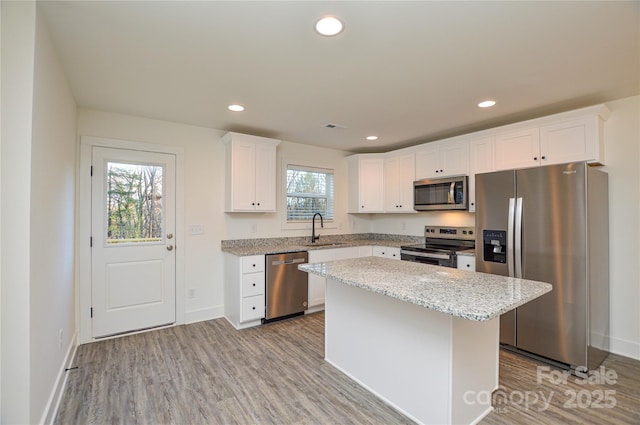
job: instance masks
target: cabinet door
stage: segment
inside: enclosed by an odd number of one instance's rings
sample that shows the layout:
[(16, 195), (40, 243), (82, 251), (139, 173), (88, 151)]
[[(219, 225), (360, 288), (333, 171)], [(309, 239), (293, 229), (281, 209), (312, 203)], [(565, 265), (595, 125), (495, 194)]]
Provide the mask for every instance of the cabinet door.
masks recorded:
[(359, 249), (359, 257), (368, 257), (373, 255), (372, 250), (372, 246), (368, 245), (366, 246), (360, 246)]
[(399, 210), (403, 212), (414, 212), (413, 203), (413, 183), (415, 180), (415, 154), (410, 154), (408, 155), (404, 155), (398, 158), (399, 160), (398, 180), (399, 186), (398, 190), (399, 198)]
[(539, 134), (539, 128), (533, 128), (507, 133), (497, 134), (495, 142), (495, 166), (496, 170), (501, 170), (521, 168), (528, 168), (540, 165)]
[(359, 212), (383, 212), (384, 208), (383, 190), (384, 186), (383, 175), (384, 177), (384, 162), (382, 158), (377, 159), (363, 159), (360, 161), (359, 180), (359, 200), (360, 198)]
[(265, 298), (264, 294), (243, 298), (242, 297), (241, 303), (240, 322), (244, 322), (257, 319), (263, 318), (265, 315)]
[(255, 150), (256, 146), (254, 142), (234, 141), (232, 149), (232, 179), (231, 194), (233, 211), (255, 211), (255, 186), (256, 182), (255, 163)]
[(470, 169), (468, 185), (469, 203), (469, 212), (475, 212), (475, 175), (494, 171), (494, 138), (490, 136), (488, 137), (471, 141), (469, 145), (470, 155)]
[(255, 175), (254, 179), (255, 191), (255, 211), (276, 211), (276, 146), (257, 144), (255, 150)]
[(390, 157), (384, 159), (384, 209), (388, 212), (397, 212), (400, 208), (400, 182), (399, 178), (400, 174), (400, 157)]
[(464, 142), (465, 143), (444, 143), (440, 149), (440, 171), (438, 175), (442, 177), (461, 175), (467, 175), (469, 171), (469, 150), (468, 143)]
[(590, 117), (581, 117), (581, 118), (541, 127), (540, 130), (540, 149), (542, 165), (566, 163), (576, 161), (600, 161), (597, 133), (595, 130), (595, 120)]
[(457, 256), (457, 268), (461, 270), (475, 271), (475, 257), (473, 256), (459, 255), (461, 256)]
[(439, 177), (440, 173), (439, 151), (438, 147), (433, 147), (425, 149), (415, 153), (415, 179), (418, 180)]
[[(325, 301), (325, 292), (326, 280), (324, 277), (309, 273), (308, 276), (308, 307), (309, 309), (323, 305)], [(308, 251), (308, 259), (309, 263), (312, 263), (328, 261), (335, 259), (335, 249), (321, 249), (321, 250)]]
[(343, 248), (338, 248), (334, 250), (334, 259), (338, 260), (345, 259), (356, 258), (360, 257), (360, 252), (359, 247), (347, 247)]
[(247, 297), (262, 294), (264, 294), (265, 290), (265, 272), (259, 272), (257, 273), (242, 274), (241, 285), (241, 297)]
[(373, 256), (384, 257), (384, 258), (395, 259), (400, 260), (400, 248), (395, 247), (379, 246), (373, 246)]

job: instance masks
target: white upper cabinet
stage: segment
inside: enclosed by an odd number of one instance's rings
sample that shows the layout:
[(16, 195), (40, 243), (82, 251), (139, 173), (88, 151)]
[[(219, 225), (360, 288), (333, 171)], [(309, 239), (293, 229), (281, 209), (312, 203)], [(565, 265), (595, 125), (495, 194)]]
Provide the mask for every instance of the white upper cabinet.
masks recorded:
[(384, 157), (377, 154), (364, 154), (362, 155), (355, 155), (348, 157), (349, 165), (349, 213), (377, 213), (384, 212)]
[(226, 146), (226, 181), (225, 212), (276, 212), (276, 148), (280, 141), (261, 137), (229, 132), (221, 139)]
[(507, 126), (504, 130), (497, 133), (495, 143), (495, 170), (523, 168), (579, 161), (586, 161), (599, 164), (604, 163), (603, 129), (603, 123), (610, 113), (604, 105), (597, 106), (555, 115), (526, 122), (528, 128), (524, 128), (520, 125)]
[(601, 127), (598, 118), (590, 117), (580, 117), (576, 119), (569, 120), (554, 124), (543, 126), (540, 129), (540, 148), (542, 165), (551, 164), (557, 164), (575, 161), (592, 161), (598, 163), (603, 162), (601, 144), (602, 138), (600, 137)]
[(394, 155), (387, 156), (384, 160), (384, 207), (386, 212), (416, 212), (413, 208), (413, 183), (415, 179), (415, 153)]
[(470, 156), (470, 165), (468, 187), (469, 209), (470, 212), (475, 212), (475, 175), (477, 174), (491, 172), (495, 170), (494, 161), (494, 157), (495, 145), (494, 136), (488, 136), (470, 140), (469, 144)]
[(495, 143), (495, 164), (496, 170), (523, 168), (531, 167), (539, 165), (540, 161), (540, 157), (539, 128), (529, 128), (515, 131), (497, 133)]
[(415, 164), (415, 174), (416, 180), (462, 175), (467, 175), (469, 171), (469, 147), (467, 142), (459, 142), (442, 141), (438, 142), (433, 142), (423, 145), (420, 149), (416, 151)]

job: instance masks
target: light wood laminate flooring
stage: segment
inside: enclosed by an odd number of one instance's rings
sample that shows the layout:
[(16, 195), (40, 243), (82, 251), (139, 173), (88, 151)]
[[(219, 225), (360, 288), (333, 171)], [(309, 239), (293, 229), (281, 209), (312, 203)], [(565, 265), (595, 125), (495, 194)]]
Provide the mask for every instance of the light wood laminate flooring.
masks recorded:
[[(69, 371), (68, 381), (55, 424), (402, 424), (411, 422), (324, 361), (324, 314), (319, 313), (238, 332), (224, 319), (179, 326), (82, 345), (78, 349), (74, 365), (79, 367)], [(545, 380), (536, 384), (537, 362), (506, 352), (500, 352), (500, 389), (508, 396), (499, 399), (494, 395), (495, 410), (481, 424), (640, 424), (640, 362), (611, 355), (604, 365), (618, 374), (617, 384), (603, 386), (614, 391), (615, 408), (565, 408), (565, 392), (585, 390), (592, 395), (604, 388), (595, 384), (579, 385), (572, 376), (565, 385), (556, 385)], [(517, 404), (519, 391), (526, 396), (526, 391), (543, 393), (552, 403), (546, 410), (541, 401), (536, 405)]]

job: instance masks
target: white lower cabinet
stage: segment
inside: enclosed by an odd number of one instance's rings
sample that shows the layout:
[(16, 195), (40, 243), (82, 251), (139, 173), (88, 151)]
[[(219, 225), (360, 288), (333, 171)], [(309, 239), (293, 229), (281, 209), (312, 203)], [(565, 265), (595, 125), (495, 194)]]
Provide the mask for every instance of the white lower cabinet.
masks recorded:
[(235, 328), (239, 329), (254, 326), (261, 324), (261, 319), (265, 317), (265, 255), (259, 255), (242, 257), (225, 253), (225, 268), (224, 272), (225, 280), (225, 317)]
[(457, 268), (461, 270), (475, 271), (475, 256), (465, 255), (458, 255), (457, 258)]
[(400, 260), (400, 248), (396, 247), (377, 246), (373, 246), (372, 253), (373, 256), (381, 257)]
[[(371, 256), (371, 246), (361, 246), (359, 247), (351, 247), (328, 249), (312, 250), (308, 252), (308, 259), (309, 263), (313, 263), (369, 256)], [(325, 292), (326, 280), (324, 277), (309, 273), (308, 276), (308, 308), (307, 313), (310, 313), (323, 310), (325, 301)]]

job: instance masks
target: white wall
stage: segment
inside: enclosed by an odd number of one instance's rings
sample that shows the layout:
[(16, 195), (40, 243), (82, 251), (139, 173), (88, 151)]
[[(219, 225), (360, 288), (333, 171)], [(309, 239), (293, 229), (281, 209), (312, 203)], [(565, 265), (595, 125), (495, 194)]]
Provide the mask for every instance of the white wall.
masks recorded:
[[(38, 16), (36, 2), (2, 2), (2, 135), (1, 222), (2, 344), (1, 423), (37, 423), (42, 421), (52, 398), (58, 377), (62, 376), (65, 352), (73, 345), (72, 337), (75, 332), (74, 313), (74, 279), (75, 173), (75, 104), (43, 22)], [(58, 332), (63, 329), (63, 344), (59, 347)]]
[[(186, 322), (222, 316), (223, 312), (223, 255), (220, 249), (221, 240), (230, 239), (259, 238), (310, 235), (310, 229), (294, 230), (283, 230), (279, 213), (224, 213), (225, 167), (225, 148), (220, 139), (224, 132), (211, 129), (86, 109), (78, 109), (78, 136), (85, 135), (182, 147), (184, 151), (185, 182), (185, 280)], [(336, 197), (339, 201), (336, 211), (337, 227), (330, 229), (321, 229), (320, 234), (350, 233), (353, 228), (357, 232), (369, 232), (369, 217), (349, 216), (346, 212), (346, 152), (312, 147), (284, 141), (277, 147), (278, 179), (282, 178), (281, 166), (284, 159), (303, 165), (335, 168)], [(204, 225), (205, 233), (201, 235), (189, 235), (186, 229), (195, 224)], [(193, 298), (188, 297), (191, 291), (195, 292)], [(279, 189), (278, 196), (280, 200), (282, 194)]]
[(1, 338), (2, 343), (1, 364), (2, 378), (1, 387), (2, 423), (30, 423), (29, 406), (30, 375), (29, 360), (30, 356), (29, 275), (30, 222), (31, 134), (34, 64), (35, 24), (36, 9), (34, 3), (2, 2), (2, 76), (2, 88), (1, 99), (2, 105), (1, 188), (0, 192), (1, 218), (1, 302)]
[(613, 352), (640, 360), (640, 193), (640, 117), (640, 95), (607, 103), (612, 114), (605, 124), (605, 159), (606, 167), (602, 167), (609, 173), (610, 228), (610, 345)]
[[(49, 403), (56, 381), (63, 376), (65, 357), (75, 343), (75, 289), (74, 285), (76, 158), (76, 104), (52, 43), (44, 19), (38, 14), (36, 23), (35, 64), (31, 153), (30, 246), (30, 324), (31, 418), (32, 422), (44, 420), (45, 408)], [(58, 340), (62, 330), (62, 341)]]

